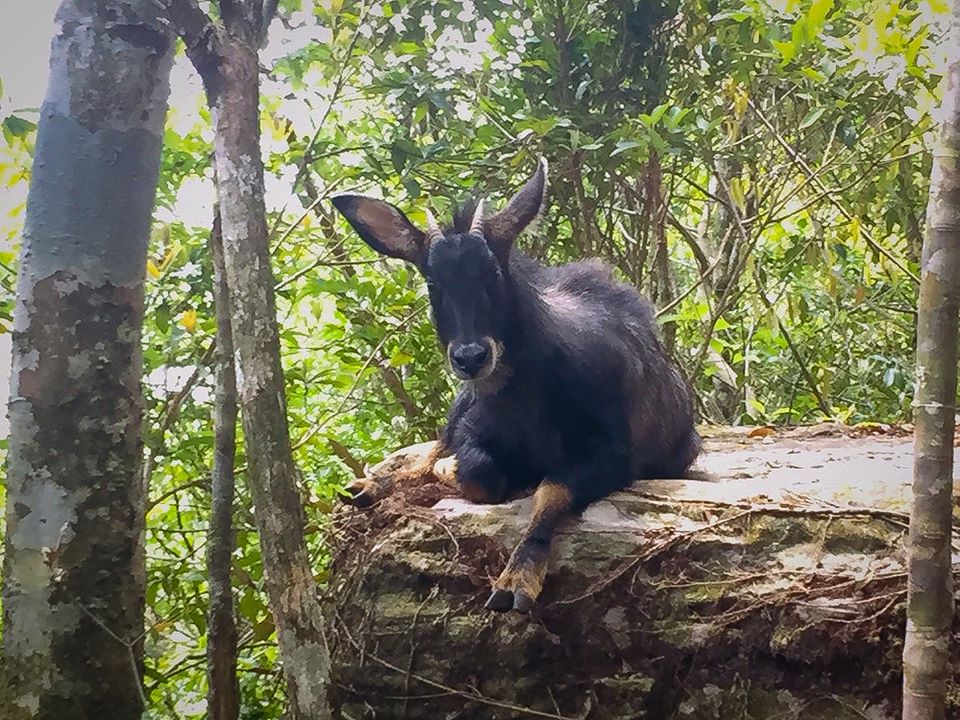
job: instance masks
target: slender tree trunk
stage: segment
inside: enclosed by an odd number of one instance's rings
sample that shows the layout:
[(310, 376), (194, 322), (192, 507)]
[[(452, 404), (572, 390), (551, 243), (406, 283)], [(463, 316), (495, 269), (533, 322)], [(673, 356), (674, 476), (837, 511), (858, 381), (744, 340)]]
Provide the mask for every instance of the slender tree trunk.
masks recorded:
[(305, 518), (288, 433), (284, 379), (282, 371), (264, 200), (264, 174), (260, 148), (258, 48), (275, 2), (220, 0), (222, 24), (213, 24), (193, 0), (172, 0), (170, 7), (172, 20), (184, 38), (190, 58), (203, 79), (214, 121), (214, 157), (223, 240), (225, 274), (228, 286), (239, 395), (251, 488), (269, 599), (277, 633), (292, 716), (299, 720), (326, 720), (331, 719), (328, 652), (317, 590), (304, 539)]
[(329, 717), (327, 706), (329, 663), (316, 587), (304, 539), (305, 517), (289, 440), (270, 257), (263, 194), (263, 171), (259, 142), (259, 84), (256, 45), (225, 36), (222, 46), (222, 85), (213, 106), (215, 129), (215, 160), (223, 228), (225, 269), (230, 293), (234, 338), (240, 373), (238, 379), (253, 498), (268, 588), (294, 717), (312, 720)]
[[(907, 625), (904, 649), (903, 720), (943, 720), (946, 716), (946, 696), (950, 667), (950, 635), (954, 606), (951, 567), (951, 537), (954, 422), (956, 411), (958, 318), (960, 303), (960, 56), (954, 55), (948, 70), (947, 87), (943, 100), (944, 122), (934, 155), (922, 258), (917, 333), (917, 390), (913, 409), (916, 429), (913, 498), (908, 546), (908, 592)], [(953, 48), (960, 46), (960, 0), (953, 0)]]
[[(651, 277), (655, 279), (653, 301), (660, 308), (670, 305), (674, 298), (674, 293), (669, 255), (668, 239), (666, 233), (666, 210), (662, 179), (662, 169), (659, 156), (653, 151), (648, 162), (645, 193), (647, 205), (647, 213), (650, 220), (655, 246)], [(670, 321), (664, 323), (661, 329), (665, 348), (670, 356), (674, 356), (676, 348), (676, 322)]]
[(49, 87), (41, 113), (18, 277), (11, 390), (3, 597), (4, 627), (0, 714), (7, 720), (79, 718), (140, 719), (144, 704), (141, 683), (145, 576), (143, 550), (144, 496), (140, 472), (142, 403), (140, 341), (147, 246), (159, 165), (174, 40), (151, 0), (64, 0), (58, 12), (58, 33), (52, 44)]
[(232, 554), (234, 548), (233, 525), (233, 506), (235, 486), (235, 436), (238, 411), (230, 305), (224, 267), (220, 212), (217, 207), (210, 239), (210, 247), (214, 272), (214, 293), (216, 316), (216, 378), (214, 420), (214, 456), (211, 481), (211, 513), (207, 551), (208, 582), (210, 598), (207, 647), (208, 711), (210, 720), (234, 720), (239, 716), (240, 700), (237, 673), (237, 632), (234, 615), (234, 601), (231, 582)]

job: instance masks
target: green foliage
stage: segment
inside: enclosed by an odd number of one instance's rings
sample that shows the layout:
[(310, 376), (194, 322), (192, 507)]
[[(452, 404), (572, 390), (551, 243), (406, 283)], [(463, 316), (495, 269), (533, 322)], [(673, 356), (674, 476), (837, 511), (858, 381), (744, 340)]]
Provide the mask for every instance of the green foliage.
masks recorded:
[[(666, 340), (696, 388), (706, 421), (756, 423), (906, 419), (913, 391), (912, 350), (917, 271), (930, 159), (927, 149), (937, 100), (946, 7), (937, 0), (706, 0), (515, 2), (496, 0), (367, 3), (327, 0), (288, 4), (263, 55), (263, 142), (289, 411), (318, 581), (325, 580), (324, 519), (354, 465), (374, 461), (401, 445), (435, 436), (453, 392), (428, 322), (425, 290), (411, 268), (375, 257), (333, 212), (328, 195), (346, 189), (382, 194), (421, 222), (427, 204), (443, 216), (474, 187), (500, 203), (542, 154), (551, 159), (551, 208), (523, 249), (554, 262), (600, 255), (658, 304)], [(152, 465), (147, 541), (149, 569), (147, 686), (154, 719), (203, 716), (206, 582), (203, 569), (211, 443), (212, 375), (207, 362), (214, 326), (207, 238), (212, 199), (209, 117), (183, 57), (175, 77), (148, 277), (144, 356), (148, 447)], [(235, 561), (245, 718), (280, 718), (282, 693), (249, 494), (240, 486)], [(24, 191), (33, 125), (10, 114), (3, 121), (0, 184)], [(13, 285), (13, 246), (0, 249), (1, 323), (8, 324)], [(23, 214), (19, 202), (0, 223), (12, 241)]]

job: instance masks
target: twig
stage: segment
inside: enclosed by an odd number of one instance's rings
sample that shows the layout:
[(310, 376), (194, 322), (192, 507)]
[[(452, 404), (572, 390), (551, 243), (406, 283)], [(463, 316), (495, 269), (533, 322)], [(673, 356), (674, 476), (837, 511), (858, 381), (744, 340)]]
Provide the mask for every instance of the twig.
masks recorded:
[(344, 462), (350, 469), (356, 478), (363, 478), (365, 475), (365, 467), (363, 462), (354, 457), (348, 448), (332, 438), (327, 438), (327, 441), (334, 454)]
[(260, 15), (259, 42), (258, 44), (262, 45), (268, 36), (269, 27), (277, 11), (279, 0), (263, 0)]
[[(559, 714), (552, 714), (486, 697), (478, 692), (469, 692), (448, 686), (410, 671), (410, 676), (423, 684), (472, 701), (526, 715), (537, 717), (549, 718), (553, 720), (574, 720)], [(363, 655), (384, 667), (405, 676), (408, 671), (366, 650)], [(348, 630), (346, 624), (337, 614), (338, 623), (351, 645), (359, 652), (364, 650)]]
[(825, 398), (822, 394), (817, 383), (781, 318), (775, 311), (773, 305), (767, 297), (759, 276), (759, 271), (754, 267), (754, 279), (757, 286), (757, 295), (767, 310), (773, 314), (776, 319), (777, 324), (790, 351), (798, 365), (807, 383), (814, 395), (820, 409), (827, 418), (832, 417), (833, 413)]
[(665, 205), (665, 218), (669, 224), (678, 231), (693, 253), (701, 272), (702, 277), (707, 276), (712, 269), (719, 261), (719, 257), (711, 264), (706, 254), (692, 234), (675, 216)]
[[(211, 342), (201, 356), (193, 371), (181, 389), (169, 398), (161, 411), (161, 419), (157, 428), (158, 446), (150, 448), (151, 452), (144, 462), (141, 475), (144, 484), (145, 492), (149, 497), (150, 482), (159, 457), (163, 455), (165, 449), (164, 436), (179, 416), (179, 410), (198, 380), (201, 371), (212, 359), (216, 348), (215, 342)], [(152, 507), (155, 503), (148, 504), (148, 509)]]
[[(791, 159), (806, 175), (810, 176), (815, 185), (824, 193), (828, 192), (826, 187), (821, 180), (817, 179), (813, 171), (803, 158), (780, 134), (765, 115), (752, 100), (748, 100), (749, 106), (786, 152)], [(858, 233), (870, 247), (885, 257), (915, 283), (919, 284), (919, 278), (873, 239), (861, 226)], [(833, 195), (827, 194), (826, 199), (848, 220), (852, 220), (853, 216)]]
[(718, 527), (728, 524), (753, 513), (754, 509), (749, 509), (698, 528), (673, 535), (638, 554), (615, 571), (592, 586), (582, 594), (568, 599), (558, 600), (554, 603), (558, 605), (574, 604), (604, 589), (636, 566), (654, 557), (670, 547), (695, 535), (712, 530)]
[(723, 258), (722, 254), (718, 254), (718, 256), (691, 286), (669, 303), (662, 308), (658, 309), (655, 316), (658, 318), (668, 313), (680, 304), (698, 288), (703, 285), (713, 272)]
[(133, 680), (138, 692), (143, 708), (147, 708), (148, 702), (141, 681), (140, 673), (136, 654), (134, 648), (137, 643), (143, 637), (143, 633), (132, 641), (126, 641), (114, 632), (83, 603), (78, 603), (78, 605), (94, 622), (112, 638), (122, 645), (127, 649), (133, 673)]
[[(900, 527), (909, 522), (909, 513), (862, 506), (848, 507), (791, 507), (769, 503), (751, 503), (744, 501), (728, 501), (713, 499), (701, 499), (673, 498), (669, 496), (634, 490), (635, 493), (643, 498), (675, 507), (679, 503), (712, 505), (722, 507), (745, 509), (756, 512), (784, 517), (802, 515), (828, 517), (871, 517), (895, 524)], [(954, 526), (960, 531), (960, 521), (956, 521)]]
[(297, 450), (305, 444), (331, 420), (341, 412), (362, 381), (364, 374), (387, 341), (425, 310), (427, 306), (423, 304), (410, 313), (395, 327), (383, 337), (370, 354), (358, 372), (355, 380), (337, 406), (323, 418), (309, 428), (292, 446), (292, 450)]

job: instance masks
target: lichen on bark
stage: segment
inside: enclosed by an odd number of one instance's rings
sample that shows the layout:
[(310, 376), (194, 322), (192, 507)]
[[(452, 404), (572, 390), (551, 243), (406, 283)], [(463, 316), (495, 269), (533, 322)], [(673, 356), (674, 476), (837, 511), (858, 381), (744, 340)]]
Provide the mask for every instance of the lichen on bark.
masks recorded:
[[(956, 413), (958, 317), (960, 306), (960, 55), (954, 54), (947, 69), (943, 106), (943, 122), (934, 152), (921, 266), (921, 280), (917, 313), (916, 388), (913, 413), (916, 430), (913, 493), (909, 538), (909, 571), (907, 621), (903, 654), (903, 720), (945, 720), (950, 672), (951, 625), (954, 612), (953, 579), (951, 569), (953, 453)], [(960, 0), (952, 0), (952, 47), (960, 46)]]
[(324, 623), (304, 539), (305, 514), (298, 489), (286, 418), (286, 403), (264, 201), (264, 185), (260, 146), (259, 67), (257, 49), (277, 3), (220, 4), (222, 22), (215, 23), (191, 0), (171, 0), (170, 17), (186, 44), (187, 52), (203, 81), (214, 124), (214, 161), (223, 238), (223, 257), (229, 300), (245, 446), (248, 450), (250, 483), (265, 569), (265, 580), (276, 628), (292, 717), (313, 720), (330, 719), (329, 658), (324, 636)]

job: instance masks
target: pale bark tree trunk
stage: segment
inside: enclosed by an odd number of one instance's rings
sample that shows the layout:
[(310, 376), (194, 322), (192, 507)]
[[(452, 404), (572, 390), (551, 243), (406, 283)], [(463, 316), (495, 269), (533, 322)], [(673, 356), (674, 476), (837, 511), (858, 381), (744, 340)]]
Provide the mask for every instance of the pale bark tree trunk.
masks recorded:
[(58, 34), (52, 44), (49, 85), (41, 114), (24, 233), (14, 324), (3, 595), (4, 627), (0, 715), (9, 720), (77, 717), (139, 719), (144, 706), (141, 685), (145, 576), (143, 550), (144, 497), (141, 476), (141, 334), (146, 255), (160, 156), (174, 38), (151, 0), (64, 0), (58, 12)]
[(284, 381), (282, 372), (264, 201), (264, 182), (260, 148), (258, 49), (275, 3), (254, 1), (222, 0), (219, 5), (222, 24), (213, 24), (193, 0), (173, 0), (170, 15), (186, 43), (188, 54), (204, 81), (215, 126), (215, 165), (224, 243), (224, 258), (237, 363), (237, 381), (249, 467), (249, 475), (271, 609), (274, 617), (292, 716), (305, 720), (325, 720), (331, 717), (329, 698), (329, 658), (317, 590), (304, 539), (305, 518), (288, 434)]
[[(903, 720), (943, 720), (946, 716), (946, 697), (950, 667), (950, 637), (954, 606), (951, 567), (951, 539), (954, 426), (956, 412), (958, 313), (960, 306), (960, 57), (955, 52), (948, 69), (947, 85), (943, 101), (944, 119), (934, 155), (922, 258), (917, 331), (917, 390), (913, 409), (916, 429), (913, 498), (908, 546), (908, 592), (907, 625), (903, 658), (904, 668)], [(953, 0), (953, 48), (960, 46), (960, 0)]]
[(207, 561), (210, 601), (208, 617), (207, 643), (208, 713), (210, 720), (234, 720), (239, 716), (240, 700), (237, 676), (237, 630), (234, 615), (234, 602), (231, 579), (232, 553), (234, 548), (233, 525), (233, 505), (235, 490), (235, 435), (238, 412), (230, 306), (224, 267), (220, 212), (217, 207), (210, 239), (210, 248), (214, 273), (214, 292), (216, 323), (216, 377), (214, 419), (214, 457), (211, 476), (211, 513), (208, 537)]

